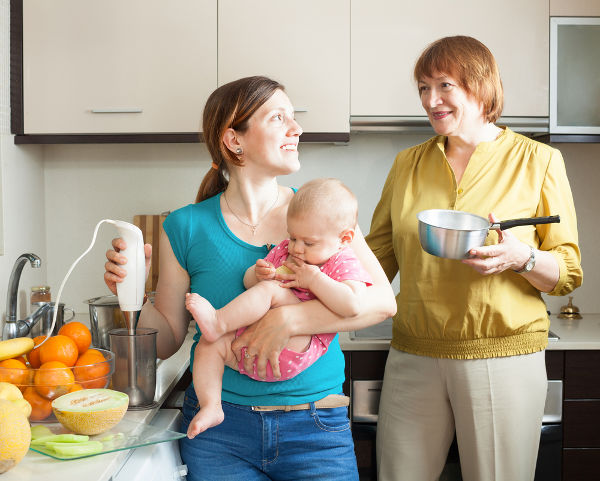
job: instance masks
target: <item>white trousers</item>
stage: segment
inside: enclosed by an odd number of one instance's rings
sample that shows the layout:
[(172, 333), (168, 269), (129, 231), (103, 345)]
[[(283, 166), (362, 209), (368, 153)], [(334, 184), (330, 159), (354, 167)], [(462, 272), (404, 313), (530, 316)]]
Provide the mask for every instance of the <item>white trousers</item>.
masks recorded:
[(458, 443), (463, 481), (532, 481), (534, 476), (547, 388), (544, 351), (527, 355), (471, 360), (442, 359), (413, 355), (391, 348), (386, 365), (377, 426), (377, 457), (379, 481), (433, 481), (438, 479), (444, 466), (455, 431)]

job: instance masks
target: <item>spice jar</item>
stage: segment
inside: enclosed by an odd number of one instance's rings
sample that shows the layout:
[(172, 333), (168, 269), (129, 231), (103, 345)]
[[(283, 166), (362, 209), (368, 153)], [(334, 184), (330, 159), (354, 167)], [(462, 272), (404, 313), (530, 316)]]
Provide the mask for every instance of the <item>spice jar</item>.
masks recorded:
[(51, 300), (50, 286), (35, 286), (31, 288), (31, 293), (30, 302), (31, 304), (38, 303), (50, 302)]
[(50, 286), (35, 286), (31, 288), (30, 305), (31, 315), (43, 304), (51, 301), (51, 297)]

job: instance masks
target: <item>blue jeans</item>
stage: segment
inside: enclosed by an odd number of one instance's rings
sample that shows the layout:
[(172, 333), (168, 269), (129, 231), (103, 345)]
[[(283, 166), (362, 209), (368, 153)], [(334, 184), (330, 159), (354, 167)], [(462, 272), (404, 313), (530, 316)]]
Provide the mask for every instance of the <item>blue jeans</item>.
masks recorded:
[[(181, 455), (188, 468), (187, 481), (212, 481), (297, 480), (358, 481), (358, 475), (353, 443), (346, 407), (327, 409), (316, 409), (311, 402), (311, 409), (295, 411), (252, 411), (252, 407), (222, 402), (225, 418), (224, 422), (202, 433), (191, 440), (184, 438), (180, 440)], [(198, 409), (198, 402), (192, 385), (186, 391), (183, 408), (182, 432), (186, 432), (189, 424)]]

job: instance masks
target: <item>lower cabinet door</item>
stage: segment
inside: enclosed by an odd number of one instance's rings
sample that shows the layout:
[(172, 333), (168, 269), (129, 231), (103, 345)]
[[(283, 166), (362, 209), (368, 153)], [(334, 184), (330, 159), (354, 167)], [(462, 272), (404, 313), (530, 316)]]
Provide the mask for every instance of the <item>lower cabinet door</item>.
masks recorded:
[(590, 449), (563, 449), (563, 481), (588, 481), (600, 479), (600, 448), (594, 448)]

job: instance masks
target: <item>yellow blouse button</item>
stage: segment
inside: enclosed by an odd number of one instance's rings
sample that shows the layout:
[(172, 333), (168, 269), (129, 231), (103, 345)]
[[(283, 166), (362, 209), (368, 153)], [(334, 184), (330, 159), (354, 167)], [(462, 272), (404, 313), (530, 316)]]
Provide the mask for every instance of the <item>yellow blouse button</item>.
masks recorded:
[(457, 192), (458, 194), (462, 194), (463, 193), (463, 189), (461, 188), (459, 188)]

